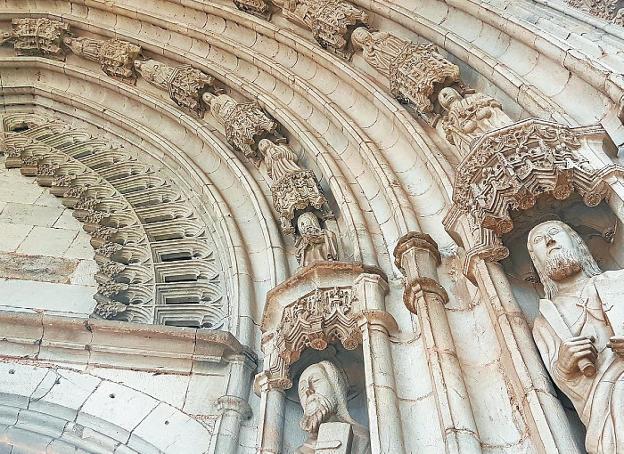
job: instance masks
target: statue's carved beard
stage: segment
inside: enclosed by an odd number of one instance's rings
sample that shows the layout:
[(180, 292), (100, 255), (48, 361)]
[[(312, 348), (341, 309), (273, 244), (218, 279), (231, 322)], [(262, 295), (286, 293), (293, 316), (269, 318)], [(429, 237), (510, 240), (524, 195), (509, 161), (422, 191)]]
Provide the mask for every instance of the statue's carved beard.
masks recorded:
[(581, 271), (582, 269), (581, 263), (574, 251), (568, 250), (561, 250), (553, 256), (547, 259), (545, 266), (545, 271), (548, 277), (556, 282), (563, 280)]
[(317, 433), (320, 425), (328, 420), (334, 412), (332, 403), (328, 398), (322, 395), (316, 394), (312, 399), (307, 401), (304, 410), (304, 415), (301, 421), (300, 425), (303, 430), (309, 433)]

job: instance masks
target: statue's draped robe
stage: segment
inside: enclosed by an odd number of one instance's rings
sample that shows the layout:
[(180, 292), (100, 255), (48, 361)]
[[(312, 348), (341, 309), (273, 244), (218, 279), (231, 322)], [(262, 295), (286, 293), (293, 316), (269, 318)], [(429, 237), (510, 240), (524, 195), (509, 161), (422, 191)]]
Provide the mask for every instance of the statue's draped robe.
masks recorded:
[[(570, 399), (587, 429), (586, 448), (589, 454), (624, 454), (624, 359), (618, 357), (607, 345), (612, 331), (606, 320), (601, 297), (603, 293), (600, 289), (611, 283), (624, 280), (624, 270), (607, 272), (592, 278), (582, 291), (580, 297), (556, 296), (557, 307), (549, 300), (540, 300), (540, 314), (535, 320), (533, 334), (543, 360), (555, 383)], [(565, 377), (556, 367), (560, 344), (569, 337), (569, 333), (557, 332), (558, 323), (553, 319), (562, 298), (575, 299), (574, 310), (569, 310), (564, 314), (559, 312), (570, 329), (572, 336), (593, 336), (598, 353), (596, 365), (597, 371), (595, 377), (587, 377), (579, 373), (572, 378)], [(614, 325), (622, 320), (610, 320)], [(624, 305), (624, 294), (620, 303)]]

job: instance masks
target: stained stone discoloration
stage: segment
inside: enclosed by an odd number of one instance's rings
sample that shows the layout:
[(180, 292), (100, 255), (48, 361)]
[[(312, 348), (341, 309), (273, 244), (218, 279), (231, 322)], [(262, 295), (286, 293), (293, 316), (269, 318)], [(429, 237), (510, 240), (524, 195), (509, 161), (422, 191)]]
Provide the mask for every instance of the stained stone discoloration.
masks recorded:
[(56, 257), (33, 255), (28, 255), (13, 253), (4, 253), (0, 252), (0, 278), (26, 280), (55, 283), (59, 283), (68, 284), (80, 261)]

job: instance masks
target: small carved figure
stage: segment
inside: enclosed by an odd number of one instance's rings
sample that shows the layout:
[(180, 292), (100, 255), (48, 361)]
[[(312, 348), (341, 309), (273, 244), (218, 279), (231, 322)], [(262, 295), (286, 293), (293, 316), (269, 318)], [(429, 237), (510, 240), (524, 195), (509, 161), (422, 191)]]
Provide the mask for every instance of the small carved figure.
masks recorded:
[(349, 40), (351, 33), (355, 27), (367, 25), (369, 17), (366, 12), (343, 0), (276, 0), (275, 3), (281, 5), (285, 16), (311, 30), (316, 41), (324, 48), (328, 49), (344, 58), (349, 59), (352, 54), (349, 48)]
[(168, 92), (170, 97), (176, 104), (201, 118), (205, 112), (205, 107), (201, 101), (203, 96), (214, 83), (214, 78), (189, 65), (182, 65), (174, 67), (154, 60), (148, 60), (146, 61), (136, 61), (134, 65), (136, 69), (147, 82)]
[(72, 51), (72, 52), (89, 60), (100, 63), (102, 69), (106, 74), (110, 76), (126, 82), (134, 83), (136, 79), (136, 74), (134, 66), (134, 62), (141, 52), (141, 47), (122, 40), (115, 39), (103, 40), (82, 37), (78, 38), (70, 37), (65, 37), (63, 41)]
[(318, 261), (332, 261), (337, 260), (338, 256), (337, 242), (336, 235), (332, 231), (321, 228), (320, 223), (316, 215), (310, 212), (305, 212), (298, 217), (297, 224), (299, 235), (295, 242), (297, 260), (302, 267)]
[(17, 18), (12, 20), (12, 31), (9, 33), (3, 33), (1, 45), (12, 40), (17, 56), (31, 56), (48, 57), (60, 60), (65, 60), (65, 50), (62, 45), (63, 43), (63, 38), (69, 34), (69, 25), (60, 21), (43, 18)]
[(264, 111), (258, 104), (251, 102), (240, 103), (230, 96), (223, 94), (215, 96), (205, 92), (203, 99), (210, 107), (211, 114), (224, 126), (226, 138), (229, 143), (258, 165), (262, 158), (256, 147), (256, 142), (265, 136), (274, 133), (277, 128), (277, 123), (268, 117)]
[(624, 274), (622, 270), (601, 272), (583, 240), (571, 227), (559, 221), (548, 221), (533, 227), (528, 237), (528, 249), (547, 296), (539, 302), (539, 315), (534, 322), (533, 335), (546, 367), (557, 385), (570, 399), (587, 429), (585, 445), (590, 454), (624, 454), (624, 402), (621, 392), (624, 387), (624, 293)]
[[(352, 454), (364, 454), (370, 452), (370, 443), (368, 430), (353, 419), (349, 413), (347, 406), (348, 383), (343, 371), (330, 361), (322, 361), (306, 368), (300, 376), (298, 388), (299, 399), (303, 409), (304, 414), (300, 424), (302, 429), (309, 434), (308, 438), (302, 446), (297, 449), (297, 454), (312, 454), (322, 447), (317, 445), (322, 441), (327, 442), (331, 440), (319, 440), (319, 432), (324, 425), (338, 422), (349, 425), (353, 435), (350, 452)], [(339, 448), (350, 443), (346, 433), (342, 439), (333, 440), (332, 446)], [(335, 434), (340, 431), (329, 431)], [(341, 448), (340, 452), (344, 452)]]
[(438, 54), (433, 45), (417, 45), (385, 32), (372, 32), (362, 27), (356, 29), (351, 36), (351, 40), (356, 49), (362, 49), (364, 59), (374, 68), (389, 79), (391, 92), (394, 97), (403, 102), (412, 102), (421, 113), (431, 112), (433, 108), (432, 101), (439, 89), (459, 81), (460, 77), (459, 68)]
[(469, 153), (471, 143), (477, 138), (487, 132), (510, 125), (514, 122), (503, 112), (501, 104), (493, 98), (481, 93), (472, 94), (464, 97), (457, 91), (449, 86), (441, 90), (438, 97), (441, 107), (447, 112), (442, 124), (448, 141), (459, 148), (465, 154)]
[(267, 167), (267, 171), (269, 175), (274, 181), (278, 181), (288, 174), (301, 171), (302, 170), (297, 163), (297, 156), (287, 145), (281, 144), (275, 144), (267, 139), (262, 139), (258, 145), (258, 149), (264, 154), (264, 161)]

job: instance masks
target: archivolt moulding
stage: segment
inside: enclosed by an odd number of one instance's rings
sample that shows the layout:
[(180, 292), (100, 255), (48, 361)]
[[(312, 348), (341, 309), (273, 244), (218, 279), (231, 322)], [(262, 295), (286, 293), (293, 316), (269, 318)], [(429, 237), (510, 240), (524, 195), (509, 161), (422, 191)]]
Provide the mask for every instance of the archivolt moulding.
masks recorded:
[(84, 229), (90, 234), (99, 270), (96, 276), (98, 287), (94, 317), (146, 323), (215, 328), (222, 326), (225, 316), (221, 266), (216, 260), (206, 226), (202, 223), (178, 185), (153, 168), (136, 160), (123, 149), (56, 120), (33, 114), (15, 113), (2, 116), (1, 152), (7, 155), (5, 165), (9, 168), (20, 168), (22, 174), (36, 177), (37, 182), (62, 199), (63, 204), (73, 209), (74, 216), (84, 224)]

